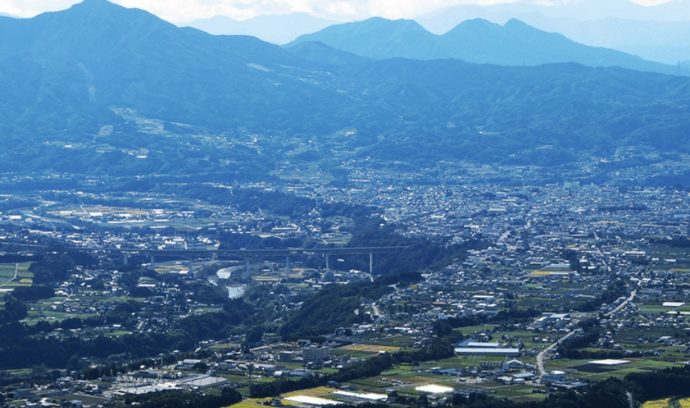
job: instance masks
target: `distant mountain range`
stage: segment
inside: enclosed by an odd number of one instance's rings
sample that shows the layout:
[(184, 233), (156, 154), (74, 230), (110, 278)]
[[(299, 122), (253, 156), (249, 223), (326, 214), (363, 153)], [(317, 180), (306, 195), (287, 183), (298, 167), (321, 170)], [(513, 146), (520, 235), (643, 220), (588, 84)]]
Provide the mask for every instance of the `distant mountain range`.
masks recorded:
[(615, 50), (587, 46), (574, 42), (559, 34), (541, 31), (518, 20), (513, 19), (502, 25), (479, 19), (465, 21), (443, 35), (432, 34), (413, 20), (388, 20), (378, 17), (359, 22), (334, 25), (316, 33), (301, 36), (293, 44), (308, 42), (321, 42), (331, 47), (367, 57), (381, 59), (398, 57), (423, 60), (453, 58), (460, 59), (468, 62), (504, 65), (533, 65), (572, 62), (590, 66), (617, 66), (644, 71), (678, 74), (678, 67), (646, 61), (638, 57)]
[[(457, 60), (368, 59), (310, 41), (283, 48), (250, 37), (214, 36), (192, 28), (179, 28), (141, 10), (123, 8), (103, 0), (87, 0), (65, 11), (43, 14), (31, 19), (0, 18), (0, 160), (0, 171), (106, 172), (112, 174), (222, 173), (257, 177), (275, 170), (275, 163), (290, 159), (294, 165), (305, 156), (333, 167), (332, 152), (339, 152), (341, 160), (375, 160), (379, 163), (406, 161), (416, 166), (432, 166), (440, 160), (468, 160), (477, 162), (559, 165), (610, 155), (625, 147), (681, 157), (690, 150), (690, 79), (614, 68), (594, 68), (573, 64), (512, 67), (473, 64)], [(381, 21), (406, 30), (391, 36), (406, 39), (425, 34), (416, 24)], [(475, 23), (492, 33), (495, 27), (480, 21)], [(534, 31), (515, 21), (513, 30)]]
[(301, 35), (318, 31), (335, 23), (334, 21), (323, 19), (304, 13), (295, 13), (286, 15), (266, 15), (242, 21), (238, 21), (226, 16), (216, 16), (211, 18), (192, 21), (184, 25), (196, 28), (214, 35), (247, 35), (256, 37), (262, 40), (276, 44), (286, 44), (294, 40)]
[(674, 65), (679, 61), (690, 59), (690, 29), (690, 21), (648, 21), (616, 19), (589, 20), (585, 21), (561, 18), (551, 18), (535, 17), (527, 20), (541, 29), (559, 32), (579, 42), (592, 45), (612, 48), (637, 55), (652, 61), (659, 61), (667, 64)]
[(690, 3), (686, 0), (676, 0), (656, 6), (646, 7), (627, 0), (572, 0), (561, 4), (540, 5), (536, 4), (513, 3), (482, 6), (474, 5), (461, 5), (448, 7), (417, 18), (424, 27), (437, 34), (442, 34), (453, 29), (456, 25), (464, 21), (479, 18), (502, 24), (514, 18), (519, 19), (533, 26), (546, 31), (560, 33), (575, 41), (592, 46), (607, 47), (637, 55), (649, 60), (675, 65), (679, 61), (690, 59), (690, 44), (687, 40), (690, 36)]
[(690, 22), (690, 2), (686, 0), (674, 0), (655, 6), (644, 6), (628, 0), (570, 0), (559, 2), (526, 3), (522, 2), (506, 3), (491, 5), (455, 5), (440, 9), (429, 14), (416, 18), (419, 22), (433, 32), (439, 34), (445, 33), (461, 22), (470, 19), (481, 18), (496, 22), (505, 22), (514, 17), (532, 23), (536, 18), (545, 19), (566, 19), (572, 21), (584, 21), (610, 19), (645, 21), (678, 22)]

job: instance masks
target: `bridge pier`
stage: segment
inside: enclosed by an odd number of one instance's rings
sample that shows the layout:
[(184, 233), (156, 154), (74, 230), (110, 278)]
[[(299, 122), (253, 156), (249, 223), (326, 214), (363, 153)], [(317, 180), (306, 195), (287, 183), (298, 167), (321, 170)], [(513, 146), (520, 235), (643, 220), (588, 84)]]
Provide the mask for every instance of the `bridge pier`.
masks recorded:
[(286, 256), (286, 276), (291, 272), (290, 259), (290, 257), (288, 256)]
[(188, 276), (192, 276), (193, 274), (194, 266), (194, 262), (192, 258), (188, 259)]
[(325, 255), (326, 261), (326, 271), (327, 273), (330, 272), (330, 262), (329, 264), (330, 255), (328, 254)]
[(370, 252), (369, 255), (369, 274), (372, 275), (373, 275), (373, 252)]
[(245, 272), (248, 278), (250, 275), (250, 259), (248, 258), (244, 258), (245, 264)]

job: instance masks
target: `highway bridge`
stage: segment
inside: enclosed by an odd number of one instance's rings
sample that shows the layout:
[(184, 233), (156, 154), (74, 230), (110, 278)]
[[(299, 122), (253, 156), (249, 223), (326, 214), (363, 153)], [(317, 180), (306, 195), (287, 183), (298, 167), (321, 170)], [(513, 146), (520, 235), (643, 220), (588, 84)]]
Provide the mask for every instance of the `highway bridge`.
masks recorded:
[[(326, 271), (330, 270), (330, 256), (369, 255), (369, 273), (373, 274), (374, 254), (384, 254), (399, 253), (410, 247), (406, 246), (378, 246), (356, 247), (320, 247), (308, 248), (254, 249), (186, 248), (175, 249), (106, 247), (95, 247), (71, 245), (69, 246), (60, 246), (59, 249), (66, 252), (68, 251), (83, 252), (95, 254), (102, 254), (107, 253), (115, 256), (122, 255), (125, 265), (132, 256), (148, 256), (151, 260), (151, 264), (155, 263), (155, 258), (171, 258), (196, 259), (205, 258), (216, 259), (221, 256), (229, 258), (235, 258), (244, 259), (248, 266), (250, 259), (284, 257), (286, 261), (286, 268), (290, 270), (290, 258), (319, 255), (324, 256), (326, 263)], [(27, 243), (12, 241), (0, 241), (0, 248), (8, 246), (12, 248), (33, 248), (48, 249), (49, 245), (36, 243)]]

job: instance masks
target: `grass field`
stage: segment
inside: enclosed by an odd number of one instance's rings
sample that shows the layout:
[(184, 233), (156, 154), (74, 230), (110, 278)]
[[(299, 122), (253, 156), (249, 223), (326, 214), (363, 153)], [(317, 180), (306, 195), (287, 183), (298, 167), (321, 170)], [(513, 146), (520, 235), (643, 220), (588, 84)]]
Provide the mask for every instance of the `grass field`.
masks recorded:
[(622, 378), (629, 373), (659, 370), (670, 367), (678, 366), (679, 364), (667, 361), (639, 358), (631, 358), (629, 364), (622, 365), (611, 367), (601, 367), (596, 370), (588, 370), (590, 359), (576, 360), (565, 359), (549, 360), (546, 364), (546, 369), (550, 371), (553, 370), (562, 370), (568, 372), (572, 372), (574, 376), (582, 379), (594, 381), (602, 381), (610, 377)]
[(690, 305), (685, 305), (681, 307), (665, 307), (661, 304), (644, 304), (640, 306), (640, 313), (645, 314), (663, 314), (669, 312), (690, 312)]
[(480, 367), (482, 362), (501, 362), (505, 361), (505, 358), (501, 356), (455, 356), (446, 359), (426, 362), (420, 363), (419, 368), (423, 369), (440, 368), (465, 368)]

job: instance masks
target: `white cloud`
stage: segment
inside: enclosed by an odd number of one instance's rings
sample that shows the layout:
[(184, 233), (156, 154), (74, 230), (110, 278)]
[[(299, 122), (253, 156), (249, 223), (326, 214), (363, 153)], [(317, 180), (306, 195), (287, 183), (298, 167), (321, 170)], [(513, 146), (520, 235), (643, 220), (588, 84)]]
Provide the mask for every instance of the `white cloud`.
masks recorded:
[[(377, 16), (392, 18), (412, 18), (445, 6), (456, 4), (492, 4), (518, 1), (543, 2), (561, 2), (565, 0), (111, 0), (123, 6), (142, 8), (173, 22), (184, 22), (216, 15), (225, 15), (238, 19), (244, 19), (264, 14), (283, 14), (297, 12), (305, 12), (340, 20), (349, 20)], [(23, 17), (30, 17), (45, 11), (54, 11), (64, 9), (80, 1), (78, 0), (0, 0), (0, 12)], [(634, 0), (643, 4), (658, 4), (669, 0)]]

